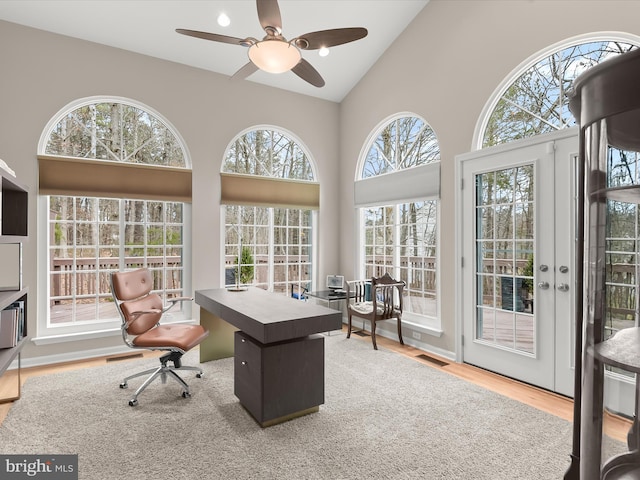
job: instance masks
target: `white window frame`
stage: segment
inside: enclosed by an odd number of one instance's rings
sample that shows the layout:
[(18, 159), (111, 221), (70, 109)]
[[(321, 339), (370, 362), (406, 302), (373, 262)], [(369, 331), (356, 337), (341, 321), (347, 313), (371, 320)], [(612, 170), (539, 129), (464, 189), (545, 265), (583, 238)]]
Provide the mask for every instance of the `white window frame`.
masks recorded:
[[(413, 329), (420, 330), (438, 336), (442, 333), (441, 329), (440, 314), (440, 297), (439, 293), (440, 281), (440, 231), (439, 227), (441, 206), (439, 199), (431, 198), (429, 199), (415, 199), (411, 201), (403, 201), (392, 204), (378, 205), (373, 205), (359, 208), (359, 223), (362, 227), (359, 232), (359, 236), (361, 240), (359, 243), (359, 274), (360, 278), (367, 278), (366, 265), (363, 259), (366, 259), (366, 235), (364, 234), (365, 216), (365, 210), (386, 207), (394, 207), (394, 217), (399, 218), (399, 207), (403, 204), (432, 201), (436, 201), (436, 230), (437, 228), (436, 241), (435, 271), (436, 287), (435, 297), (436, 305), (436, 316), (422, 315), (412, 312), (405, 307), (403, 313), (402, 322), (412, 326)], [(401, 278), (401, 272), (402, 268), (399, 264), (399, 247), (398, 241), (401, 225), (394, 221), (393, 237), (394, 235), (393, 250), (394, 262), (393, 271), (388, 273), (394, 278)]]
[[(271, 125), (257, 125), (243, 130), (230, 142), (225, 150), (224, 159), (226, 159), (229, 151), (238, 138), (257, 130), (273, 131), (288, 138), (288, 140), (296, 144), (297, 148), (303, 153), (311, 169), (311, 174), (314, 180), (317, 179), (317, 170), (314, 160), (305, 144), (291, 131)], [(269, 219), (268, 272), (267, 291), (273, 291), (275, 282), (274, 275), (274, 208), (280, 208), (292, 210), (306, 210), (296, 206), (279, 205), (275, 206), (263, 205), (247, 205), (248, 208), (259, 207), (268, 209)], [(310, 252), (309, 259), (309, 283), (317, 285), (317, 246), (319, 237), (318, 228), (318, 211), (310, 208), (310, 223), (311, 237), (309, 245)], [(220, 209), (221, 261), (221, 265), (226, 266), (225, 252), (227, 247), (226, 239), (227, 221), (226, 216), (227, 204), (222, 204)], [(284, 294), (288, 294), (291, 283), (305, 287), (306, 281), (287, 281)], [(225, 285), (225, 268), (223, 268), (220, 276), (221, 285)], [(253, 175), (257, 178), (272, 178), (266, 175)], [(224, 171), (225, 163), (223, 160), (222, 173), (236, 173)], [(284, 282), (277, 282), (279, 286)]]
[(526, 59), (505, 76), (502, 81), (494, 91), (485, 105), (478, 118), (474, 132), (471, 148), (472, 151), (483, 149), (483, 145), (484, 134), (491, 116), (501, 98), (510, 86), (525, 72), (543, 59), (559, 51), (572, 46), (589, 42), (608, 41), (617, 41), (631, 44), (640, 45), (640, 36), (630, 34), (622, 32), (593, 32), (572, 37), (553, 44), (541, 50), (534, 55)]
[[(439, 197), (440, 179), (440, 160), (363, 179), (362, 174), (368, 152), (384, 128), (397, 119), (407, 117), (418, 117), (426, 124), (430, 125), (421, 116), (410, 112), (401, 112), (386, 118), (373, 130), (363, 147), (355, 174), (356, 206), (358, 222), (356, 251), (358, 251), (356, 269), (358, 277), (362, 278), (366, 275), (365, 254), (364, 209), (394, 205), (397, 213), (399, 204), (436, 200), (437, 204), (436, 225), (437, 230), (436, 249), (436, 317), (420, 315), (407, 311), (403, 312), (403, 323), (415, 331), (439, 337), (443, 334), (441, 318), (440, 269), (440, 248), (441, 203)], [(394, 265), (394, 273), (399, 271), (400, 266)], [(390, 192), (395, 192), (390, 198)], [(375, 196), (379, 196), (377, 202)]]
[[(37, 249), (39, 261), (37, 263), (37, 290), (45, 293), (37, 297), (37, 335), (31, 339), (37, 345), (43, 345), (100, 338), (120, 335), (121, 318), (117, 317), (100, 321), (87, 321), (57, 325), (50, 325), (49, 318), (50, 289), (49, 256), (49, 195), (38, 195), (37, 202)], [(185, 167), (191, 168), (190, 156), (184, 140), (168, 120), (152, 108), (139, 102), (121, 97), (107, 97), (97, 96), (77, 100), (67, 105), (51, 118), (42, 133), (38, 145), (38, 154), (45, 154), (46, 145), (53, 130), (60, 120), (73, 111), (84, 106), (96, 103), (120, 103), (143, 110), (159, 119), (175, 137), (182, 148)], [(182, 202), (183, 206), (183, 291), (188, 292), (192, 290), (191, 279), (191, 203)], [(167, 317), (167, 322), (191, 322), (191, 309), (188, 305), (182, 313), (175, 311), (172, 317)], [(92, 198), (102, 198), (99, 194)]]

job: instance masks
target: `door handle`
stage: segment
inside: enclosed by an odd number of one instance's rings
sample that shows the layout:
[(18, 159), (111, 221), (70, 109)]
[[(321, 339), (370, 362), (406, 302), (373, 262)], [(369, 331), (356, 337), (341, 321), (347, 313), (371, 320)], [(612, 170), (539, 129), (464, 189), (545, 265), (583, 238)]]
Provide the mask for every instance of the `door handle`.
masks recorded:
[(566, 292), (569, 290), (569, 285), (565, 283), (562, 283), (558, 285), (557, 288), (559, 291)]
[(539, 282), (537, 285), (539, 288), (545, 290), (549, 288), (549, 283), (547, 282)]

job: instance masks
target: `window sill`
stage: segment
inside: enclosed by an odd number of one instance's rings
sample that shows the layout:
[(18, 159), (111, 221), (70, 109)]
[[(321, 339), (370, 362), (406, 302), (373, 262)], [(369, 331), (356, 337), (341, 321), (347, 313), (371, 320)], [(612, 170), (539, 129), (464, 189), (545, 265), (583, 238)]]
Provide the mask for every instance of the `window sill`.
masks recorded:
[(442, 336), (443, 331), (438, 324), (436, 327), (436, 323), (434, 320), (433, 324), (427, 325), (423, 323), (416, 323), (410, 320), (405, 320), (403, 316), (402, 324), (403, 322), (403, 328), (405, 327), (409, 328), (414, 331), (427, 334), (438, 338)]
[(36, 346), (55, 344), (69, 342), (80, 341), (115, 336), (120, 334), (120, 328), (115, 328), (111, 329), (97, 330), (91, 331), (70, 333), (51, 335), (39, 336), (31, 339)]
[[(60, 334), (44, 335), (32, 338), (31, 341), (37, 346), (89, 340), (108, 337), (119, 336), (121, 335), (120, 327), (119, 327), (81, 332), (77, 332)], [(185, 323), (190, 324), (195, 322), (192, 320), (179, 320), (171, 322), (167, 322), (164, 324), (170, 324)]]
[(409, 312), (405, 312), (402, 317), (402, 324), (412, 330), (439, 338), (443, 335), (443, 331), (441, 327), (441, 323), (439, 319), (434, 317), (418, 316)]

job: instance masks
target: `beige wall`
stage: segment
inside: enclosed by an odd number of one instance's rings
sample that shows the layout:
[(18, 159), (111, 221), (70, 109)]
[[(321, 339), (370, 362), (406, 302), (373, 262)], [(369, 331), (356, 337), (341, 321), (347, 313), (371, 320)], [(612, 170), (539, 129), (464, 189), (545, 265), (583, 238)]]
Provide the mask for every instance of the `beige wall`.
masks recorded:
[[(308, 147), (316, 163), (321, 189), (321, 200), (318, 279), (338, 271), (351, 278), (355, 273), (356, 224), (353, 203), (353, 182), (359, 155), (370, 132), (388, 116), (401, 112), (413, 112), (425, 118), (439, 137), (442, 159), (441, 272), (442, 338), (422, 336), (428, 343), (423, 348), (443, 352), (455, 351), (455, 264), (454, 172), (455, 156), (471, 150), (475, 126), (483, 107), (502, 80), (520, 64), (540, 50), (568, 38), (592, 32), (625, 32), (640, 35), (640, 1), (516, 0), (477, 1), (432, 0), (340, 105), (247, 82), (231, 82), (227, 77), (111, 48), (18, 26), (0, 21), (0, 155), (30, 188), (30, 240), (25, 248), (25, 282), (30, 288), (30, 335), (35, 333), (36, 296), (43, 297), (36, 284), (37, 142), (46, 124), (62, 107), (79, 98), (100, 95), (121, 96), (144, 103), (168, 119), (185, 139), (193, 164), (193, 289), (218, 287), (220, 266), (219, 172), (222, 155), (230, 140), (242, 130), (255, 125), (274, 125), (291, 131)], [(38, 347), (29, 344), (24, 357), (37, 357), (118, 345), (120, 340), (116, 337)]]
[[(74, 100), (86, 97), (103, 95), (125, 97), (147, 105), (169, 120), (187, 143), (193, 166), (193, 289), (217, 288), (220, 280), (220, 187), (219, 172), (224, 151), (234, 136), (253, 125), (273, 125), (290, 131), (308, 148), (315, 162), (321, 187), (319, 229), (320, 276), (335, 272), (338, 266), (338, 231), (335, 213), (338, 209), (337, 185), (339, 105), (335, 103), (263, 86), (247, 81), (232, 82), (227, 77), (165, 61), (0, 21), (0, 155), (30, 190), (29, 228), (30, 238), (24, 249), (24, 283), (29, 286), (29, 335), (36, 336), (36, 298), (45, 299), (36, 284), (37, 241), (37, 147), (40, 136), (48, 121), (61, 109)], [(120, 336), (36, 347), (30, 343), (24, 350), (24, 359), (49, 355), (60, 355), (123, 344)]]
[[(626, 32), (640, 36), (640, 1), (484, 0), (431, 0), (427, 5), (341, 104), (341, 184), (341, 196), (346, 205), (353, 197), (353, 182), (361, 150), (370, 132), (386, 118), (398, 112), (412, 112), (423, 117), (435, 131), (441, 148), (441, 173), (440, 272), (441, 314), (444, 333), (441, 338), (421, 335), (429, 344), (426, 348), (436, 351), (453, 352), (455, 348), (456, 307), (455, 302), (455, 269), (461, 260), (455, 258), (455, 156), (470, 151), (475, 127), (484, 106), (494, 91), (508, 74), (535, 53), (566, 39), (592, 32)], [(351, 254), (356, 244), (356, 219), (354, 209), (343, 208), (341, 219), (341, 271), (348, 276), (353, 276), (355, 264)], [(408, 330), (404, 337), (412, 337)]]

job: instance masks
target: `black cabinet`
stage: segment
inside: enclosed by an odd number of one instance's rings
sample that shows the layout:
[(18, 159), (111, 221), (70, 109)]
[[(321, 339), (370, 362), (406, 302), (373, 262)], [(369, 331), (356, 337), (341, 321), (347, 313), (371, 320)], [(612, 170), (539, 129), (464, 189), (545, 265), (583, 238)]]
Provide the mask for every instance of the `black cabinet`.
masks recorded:
[(318, 334), (291, 340), (267, 344), (262, 344), (241, 331), (236, 331), (234, 339), (235, 356), (234, 361), (234, 392), (242, 404), (261, 426), (265, 427), (303, 414), (318, 411), (319, 405), (324, 403), (324, 339)]

